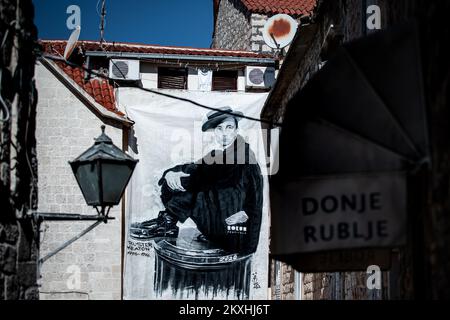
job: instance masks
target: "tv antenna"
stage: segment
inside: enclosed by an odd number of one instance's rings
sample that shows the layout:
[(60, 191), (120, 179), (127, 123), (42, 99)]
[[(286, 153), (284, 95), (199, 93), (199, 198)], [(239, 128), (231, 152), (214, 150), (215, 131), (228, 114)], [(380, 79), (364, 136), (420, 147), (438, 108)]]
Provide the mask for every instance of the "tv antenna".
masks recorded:
[(106, 15), (106, 0), (102, 0), (101, 16), (100, 33), (100, 45), (102, 45), (104, 41), (104, 34)]

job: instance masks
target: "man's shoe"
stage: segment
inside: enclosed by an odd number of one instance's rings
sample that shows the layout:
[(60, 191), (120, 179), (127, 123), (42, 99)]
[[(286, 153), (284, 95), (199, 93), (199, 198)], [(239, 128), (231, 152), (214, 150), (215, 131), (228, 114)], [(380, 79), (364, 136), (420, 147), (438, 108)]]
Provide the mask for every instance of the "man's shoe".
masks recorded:
[(150, 220), (141, 224), (141, 227), (130, 228), (131, 237), (137, 239), (150, 239), (166, 237), (176, 238), (179, 232), (179, 228), (176, 225), (178, 221), (173, 216), (166, 212), (161, 212), (158, 218)]
[(164, 211), (160, 211), (157, 218), (156, 218), (141, 222), (136, 222), (131, 224), (130, 227), (131, 230), (136, 229), (149, 228), (153, 228), (154, 226), (163, 222), (164, 216), (167, 213)]

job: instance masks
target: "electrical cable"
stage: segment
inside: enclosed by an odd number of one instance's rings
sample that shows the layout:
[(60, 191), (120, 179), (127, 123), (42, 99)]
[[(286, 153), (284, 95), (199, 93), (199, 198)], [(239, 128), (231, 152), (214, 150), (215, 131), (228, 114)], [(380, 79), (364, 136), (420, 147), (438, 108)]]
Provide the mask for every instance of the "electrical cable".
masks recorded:
[[(10, 119), (10, 114), (9, 107), (6, 103), (1, 94), (1, 90), (0, 93), (0, 105), (2, 108), (3, 112), (5, 116), (4, 118), (0, 118), (0, 123), (8, 122)], [(3, 79), (2, 74), (3, 70), (1, 68), (0, 70), (0, 81)]]
[[(249, 120), (268, 124), (272, 126), (282, 127), (282, 123), (270, 121), (270, 120), (254, 118), (248, 116), (235, 114), (232, 112), (221, 110), (220, 109), (204, 105), (192, 100), (185, 98), (177, 97), (177, 96), (150, 89), (141, 87), (136, 87), (143, 91), (170, 98), (190, 103), (196, 106), (213, 111), (219, 112), (223, 114), (228, 114), (239, 118), (243, 118)], [(68, 65), (73, 67), (80, 68), (88, 73), (107, 80), (111, 81), (115, 80), (109, 77), (99, 73), (93, 70), (77, 64), (65, 60), (58, 57), (46, 54), (43, 54), (42, 57), (55, 61), (62, 62)]]
[(4, 111), (5, 116), (4, 118), (0, 118), (0, 122), (8, 122), (10, 119), (10, 114), (9, 109), (0, 92), (0, 104), (2, 107), (3, 113)]
[[(32, 209), (33, 205), (33, 197), (35, 194), (35, 189), (37, 185), (37, 179), (33, 171), (33, 169), (28, 151), (28, 143), (29, 125), (29, 121), (28, 121), (31, 117), (32, 108), (28, 108), (28, 115), (26, 123), (25, 138), (25, 155), (32, 180), (31, 183), (31, 191), (29, 197), (29, 208)], [(32, 92), (31, 94), (33, 101), (32, 103), (36, 103), (35, 102), (36, 93), (35, 84), (33, 80), (31, 87)]]
[(9, 30), (12, 28), (14, 23), (16, 23), (16, 20), (14, 20), (10, 22), (9, 27), (5, 32), (5, 33), (2, 40), (1, 47), (2, 48), (3, 48), (6, 42), (7, 38), (9, 34)]
[[(103, 42), (104, 43), (105, 42), (104, 35), (105, 24), (106, 16), (106, 0), (103, 0), (102, 3), (101, 21), (100, 30), (100, 47), (107, 57), (112, 63), (114, 66), (120, 73), (124, 79), (126, 78), (122, 71), (108, 54), (109, 53), (105, 50)], [(100, 1), (101, 0), (98, 0), (97, 7), (97, 13), (99, 13), (98, 10), (98, 5)]]
[[(4, 118), (0, 118), (0, 122), (5, 123), (3, 122), (8, 122), (10, 119), (10, 113), (9, 108), (2, 96), (0, 92), (0, 104), (2, 108), (4, 115), (5, 115)], [(9, 31), (10, 29), (16, 21), (17, 20), (14, 20), (9, 23), (9, 28), (6, 30), (1, 43), (1, 48), (3, 48), (9, 35)], [(0, 68), (0, 79), (2, 79), (2, 71)]]

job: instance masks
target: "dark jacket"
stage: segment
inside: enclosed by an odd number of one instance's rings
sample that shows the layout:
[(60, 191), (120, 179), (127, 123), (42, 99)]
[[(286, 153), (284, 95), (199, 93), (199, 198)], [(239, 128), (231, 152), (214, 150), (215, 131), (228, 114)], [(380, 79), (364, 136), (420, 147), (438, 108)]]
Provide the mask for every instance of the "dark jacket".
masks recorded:
[[(255, 252), (258, 244), (261, 225), (263, 197), (263, 179), (260, 169), (253, 152), (241, 136), (238, 136), (234, 143), (224, 151), (214, 150), (198, 161), (194, 163), (179, 165), (167, 170), (159, 182), (161, 186), (161, 197), (166, 209), (183, 222), (189, 217), (196, 223), (198, 228), (209, 240), (225, 250), (245, 254)], [(186, 192), (174, 192), (167, 186), (164, 176), (169, 171), (182, 171), (191, 175), (181, 180)], [(240, 211), (245, 211), (249, 218), (247, 222), (234, 226), (227, 226), (225, 219)]]

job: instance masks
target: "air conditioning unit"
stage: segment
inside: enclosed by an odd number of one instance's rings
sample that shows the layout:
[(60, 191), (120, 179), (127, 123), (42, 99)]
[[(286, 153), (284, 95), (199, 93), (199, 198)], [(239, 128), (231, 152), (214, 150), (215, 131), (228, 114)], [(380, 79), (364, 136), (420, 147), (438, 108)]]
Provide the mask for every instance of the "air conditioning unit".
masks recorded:
[(246, 66), (246, 87), (251, 88), (271, 88), (275, 81), (275, 70), (273, 67), (251, 66)]
[(110, 78), (120, 80), (131, 80), (133, 81), (140, 80), (140, 60), (127, 60), (111, 59), (109, 67), (109, 74)]

